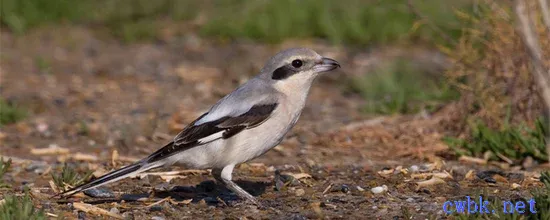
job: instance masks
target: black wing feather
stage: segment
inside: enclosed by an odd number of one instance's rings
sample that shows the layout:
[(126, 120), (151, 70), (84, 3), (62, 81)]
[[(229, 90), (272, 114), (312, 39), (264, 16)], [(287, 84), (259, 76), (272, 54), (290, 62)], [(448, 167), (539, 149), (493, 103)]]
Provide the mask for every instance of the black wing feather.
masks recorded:
[(207, 112), (191, 123), (185, 128), (175, 137), (173, 142), (158, 150), (147, 159), (148, 162), (152, 162), (160, 160), (173, 155), (179, 152), (201, 145), (200, 139), (204, 138), (219, 132), (223, 131), (222, 136), (223, 139), (227, 139), (245, 130), (258, 126), (267, 120), (278, 105), (276, 102), (272, 104), (255, 105), (247, 112), (235, 117), (223, 117), (214, 121), (207, 122), (199, 125), (193, 125), (199, 120), (208, 114)]

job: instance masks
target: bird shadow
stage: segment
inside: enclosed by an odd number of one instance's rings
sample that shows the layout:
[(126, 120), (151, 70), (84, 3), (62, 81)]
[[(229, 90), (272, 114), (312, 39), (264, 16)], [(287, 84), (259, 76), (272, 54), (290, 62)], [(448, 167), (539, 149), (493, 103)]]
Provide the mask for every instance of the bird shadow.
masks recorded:
[[(175, 186), (168, 189), (154, 190), (150, 193), (138, 193), (124, 194), (116, 198), (88, 199), (90, 200), (83, 201), (90, 204), (98, 204), (112, 202), (118, 202), (122, 201), (129, 202), (134, 202), (146, 200), (158, 201), (169, 197), (176, 202), (181, 202), (185, 201), (193, 203), (199, 203), (204, 200), (206, 204), (211, 206), (226, 205), (232, 205), (241, 200), (238, 196), (224, 186), (216, 183), (216, 181), (208, 180), (200, 183), (194, 186)], [(252, 181), (240, 180), (234, 182), (253, 196), (258, 196), (264, 194), (267, 187), (273, 185), (269, 182), (258, 182)]]
[[(156, 198), (163, 198), (170, 197), (176, 201), (182, 201), (192, 199), (192, 202), (196, 203), (204, 200), (209, 205), (218, 205), (221, 203), (229, 204), (241, 200), (238, 196), (224, 186), (219, 184), (214, 181), (208, 180), (210, 181), (204, 181), (195, 186), (176, 186), (166, 191), (155, 191), (154, 194)], [(234, 182), (253, 196), (258, 196), (263, 194), (267, 187), (271, 185), (271, 183), (265, 182), (259, 182), (240, 180)]]

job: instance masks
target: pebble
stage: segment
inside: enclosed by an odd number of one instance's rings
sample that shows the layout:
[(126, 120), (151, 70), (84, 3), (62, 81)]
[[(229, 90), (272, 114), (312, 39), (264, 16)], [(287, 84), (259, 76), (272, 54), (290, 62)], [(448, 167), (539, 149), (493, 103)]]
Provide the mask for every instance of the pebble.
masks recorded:
[(109, 212), (115, 214), (120, 214), (120, 212), (117, 208), (113, 207), (114, 208), (111, 208)]
[(359, 186), (356, 186), (357, 190), (361, 192), (365, 191), (365, 189)]
[(522, 164), (523, 168), (527, 169), (533, 167), (533, 166), (535, 163), (534, 159), (530, 156), (528, 156), (523, 160)]
[(47, 170), (48, 166), (48, 164), (47, 163), (37, 162), (32, 162), (32, 163), (25, 167), (25, 170), (29, 172), (33, 172), (37, 174), (41, 174), (45, 172)]
[(381, 186), (375, 187), (371, 189), (371, 192), (375, 194), (383, 193), (383, 192), (387, 191), (388, 187), (385, 185)]
[(303, 196), (305, 194), (305, 190), (303, 189), (297, 189), (295, 193), (297, 197), (298, 196)]
[(151, 212), (153, 212), (162, 211), (162, 207), (158, 205), (155, 205), (149, 208), (150, 213)]
[(410, 171), (413, 173), (419, 172), (420, 169), (419, 166), (415, 165), (413, 165), (410, 167)]
[(497, 180), (493, 177), (498, 174), (499, 175), (504, 176), (505, 174), (504, 172), (495, 170), (488, 170), (486, 171), (482, 171), (477, 173), (476, 176), (480, 179), (484, 180), (485, 182), (492, 183), (497, 183)]
[(133, 214), (129, 211), (122, 213), (122, 217), (125, 219), (134, 219), (134, 218)]
[(105, 187), (98, 187), (96, 188), (95, 188), (87, 190), (84, 191), (84, 194), (93, 198), (111, 198), (115, 197), (115, 194), (109, 189)]
[(82, 211), (78, 211), (77, 218), (77, 219), (82, 220), (86, 219), (86, 213)]
[(157, 191), (170, 191), (171, 189), (170, 184), (166, 182), (159, 184), (154, 187), (154, 190)]
[(346, 193), (348, 193), (350, 190), (348, 185), (344, 184), (342, 184), (341, 188), (341, 192)]
[(298, 214), (291, 214), (291, 216), (287, 219), (296, 220), (307, 220), (308, 218), (302, 215)]
[(425, 164), (424, 164), (420, 166), (419, 169), (420, 172), (426, 172), (431, 171), (431, 167), (429, 165)]
[(165, 220), (165, 218), (158, 216), (154, 216), (150, 219), (153, 220)]

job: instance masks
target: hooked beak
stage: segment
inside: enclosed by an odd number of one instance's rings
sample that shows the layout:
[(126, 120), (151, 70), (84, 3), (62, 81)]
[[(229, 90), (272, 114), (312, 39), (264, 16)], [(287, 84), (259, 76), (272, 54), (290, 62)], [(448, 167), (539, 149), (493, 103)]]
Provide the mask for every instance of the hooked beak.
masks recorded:
[(333, 70), (340, 67), (340, 65), (336, 60), (329, 58), (322, 58), (320, 61), (315, 64), (314, 68), (316, 71), (317, 72), (324, 72)]

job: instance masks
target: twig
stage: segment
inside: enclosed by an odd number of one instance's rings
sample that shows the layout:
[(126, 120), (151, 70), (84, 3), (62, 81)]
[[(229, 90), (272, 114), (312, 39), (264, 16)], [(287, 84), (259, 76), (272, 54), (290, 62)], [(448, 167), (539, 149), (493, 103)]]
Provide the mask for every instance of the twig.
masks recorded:
[(440, 28), (432, 22), (417, 9), (414, 5), (413, 0), (407, 0), (408, 6), (412, 13), (416, 16), (421, 20), (426, 22), (426, 24), (430, 26), (430, 28), (434, 30), (436, 32), (449, 43), (452, 45), (456, 45), (457, 42)]
[(546, 0), (540, 0), (538, 1), (542, 12), (542, 17), (548, 31), (550, 32), (550, 8), (548, 5), (548, 1)]
[[(542, 62), (543, 58), (537, 35), (534, 30), (534, 26), (533, 21), (529, 19), (527, 8), (526, 4), (524, 0), (515, 0), (515, 11), (520, 25), (518, 28), (521, 33), (524, 44), (531, 59), (531, 63), (533, 68), (533, 74), (536, 82), (540, 90), (546, 109), (546, 117), (550, 128), (550, 70), (546, 70)], [(550, 138), (549, 134), (546, 134), (548, 159), (550, 163)]]

